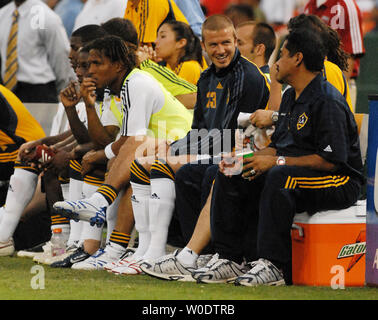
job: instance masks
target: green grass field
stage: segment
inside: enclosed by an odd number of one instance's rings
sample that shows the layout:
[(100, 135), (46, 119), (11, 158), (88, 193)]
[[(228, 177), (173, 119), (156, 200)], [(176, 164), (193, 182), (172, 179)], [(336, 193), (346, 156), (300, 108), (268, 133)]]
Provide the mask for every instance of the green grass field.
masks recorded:
[(239, 287), (229, 284), (203, 284), (163, 281), (145, 275), (131, 276), (119, 276), (103, 271), (86, 271), (67, 269), (55, 269), (45, 265), (39, 265), (44, 273), (44, 289), (32, 289), (33, 284), (42, 285), (41, 281), (36, 281), (34, 277), (42, 273), (32, 273), (33, 267), (38, 265), (30, 259), (13, 257), (0, 257), (0, 300), (7, 300), (378, 300), (378, 289), (370, 287), (337, 289), (326, 287), (286, 286), (278, 287), (259, 287), (255, 288)]

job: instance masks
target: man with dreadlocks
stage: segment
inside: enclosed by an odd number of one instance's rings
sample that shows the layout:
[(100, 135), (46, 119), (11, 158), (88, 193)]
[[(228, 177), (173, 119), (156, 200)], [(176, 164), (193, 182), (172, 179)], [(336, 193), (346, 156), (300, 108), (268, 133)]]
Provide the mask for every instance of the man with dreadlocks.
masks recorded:
[[(121, 38), (114, 36), (107, 36), (96, 40), (86, 47), (89, 51), (88, 65), (89, 64), (88, 77), (83, 79), (87, 83), (86, 90), (88, 94), (85, 98), (88, 102), (93, 104), (96, 98), (95, 89), (108, 88), (115, 95), (121, 98), (123, 119), (119, 139), (107, 146), (103, 151), (99, 152), (99, 161), (106, 159), (113, 159), (110, 170), (104, 183), (93, 196), (94, 199), (99, 198), (105, 202), (97, 208), (106, 207), (115, 200), (119, 191), (125, 188), (123, 181), (127, 181), (128, 169), (138, 150), (150, 141), (155, 144), (156, 138), (173, 141), (184, 137), (189, 130), (192, 120), (192, 114), (157, 81), (148, 73), (137, 68), (137, 60), (135, 50), (129, 47)], [(97, 212), (87, 211), (94, 208), (90, 201), (79, 201), (78, 207), (85, 208), (78, 216), (74, 214), (70, 217), (77, 219), (93, 222), (104, 222), (91, 219)], [(59, 202), (54, 205), (55, 209), (64, 211), (69, 214), (77, 209), (76, 202)]]

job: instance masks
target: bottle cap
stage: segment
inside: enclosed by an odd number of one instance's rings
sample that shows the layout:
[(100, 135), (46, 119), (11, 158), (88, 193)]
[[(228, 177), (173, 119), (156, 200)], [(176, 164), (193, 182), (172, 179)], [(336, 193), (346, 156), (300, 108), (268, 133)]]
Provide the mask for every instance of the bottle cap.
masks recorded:
[(62, 229), (60, 228), (55, 228), (54, 230), (53, 228), (53, 233), (62, 233)]

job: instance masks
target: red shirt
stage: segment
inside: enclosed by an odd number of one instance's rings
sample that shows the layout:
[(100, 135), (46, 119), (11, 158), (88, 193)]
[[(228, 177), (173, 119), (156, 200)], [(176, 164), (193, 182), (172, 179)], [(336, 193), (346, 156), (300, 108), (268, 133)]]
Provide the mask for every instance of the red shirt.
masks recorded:
[(200, 3), (206, 8), (207, 12), (207, 16), (209, 16), (215, 14), (224, 14), (224, 12), (227, 8), (230, 3), (235, 2), (231, 0), (201, 0)]
[(352, 77), (357, 77), (359, 69), (359, 58), (363, 56), (365, 52), (363, 41), (362, 24), (362, 16), (359, 8), (354, 0), (328, 0), (323, 4), (317, 8), (317, 0), (310, 0), (305, 7), (305, 13), (315, 15), (319, 17), (333, 29), (337, 31), (341, 39), (343, 50), (357, 58), (353, 69)]

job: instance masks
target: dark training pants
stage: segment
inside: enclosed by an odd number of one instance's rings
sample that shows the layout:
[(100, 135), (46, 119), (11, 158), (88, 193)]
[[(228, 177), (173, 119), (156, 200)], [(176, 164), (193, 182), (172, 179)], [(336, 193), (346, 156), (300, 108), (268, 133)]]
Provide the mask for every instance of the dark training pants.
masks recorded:
[[(265, 258), (282, 268), (285, 274), (290, 273), (291, 265), (291, 228), (295, 214), (307, 211), (310, 214), (325, 210), (337, 210), (346, 208), (354, 204), (358, 199), (360, 192), (360, 183), (350, 177), (293, 166), (275, 166), (266, 173), (252, 181), (244, 180), (240, 175), (229, 178), (218, 172), (215, 181), (211, 206), (211, 228), (213, 245), (216, 252), (220, 253), (220, 258), (225, 258), (241, 264), (243, 257), (248, 261)], [(251, 247), (255, 243), (257, 247)]]
[[(175, 209), (176, 218), (179, 222), (184, 242), (187, 244), (192, 236), (194, 230), (199, 216), (202, 209), (205, 204), (210, 193), (214, 178), (218, 169), (218, 165), (209, 164), (187, 163), (176, 172), (175, 182), (176, 196), (175, 204), (176, 210)], [(212, 252), (210, 244), (200, 253), (208, 253)]]

